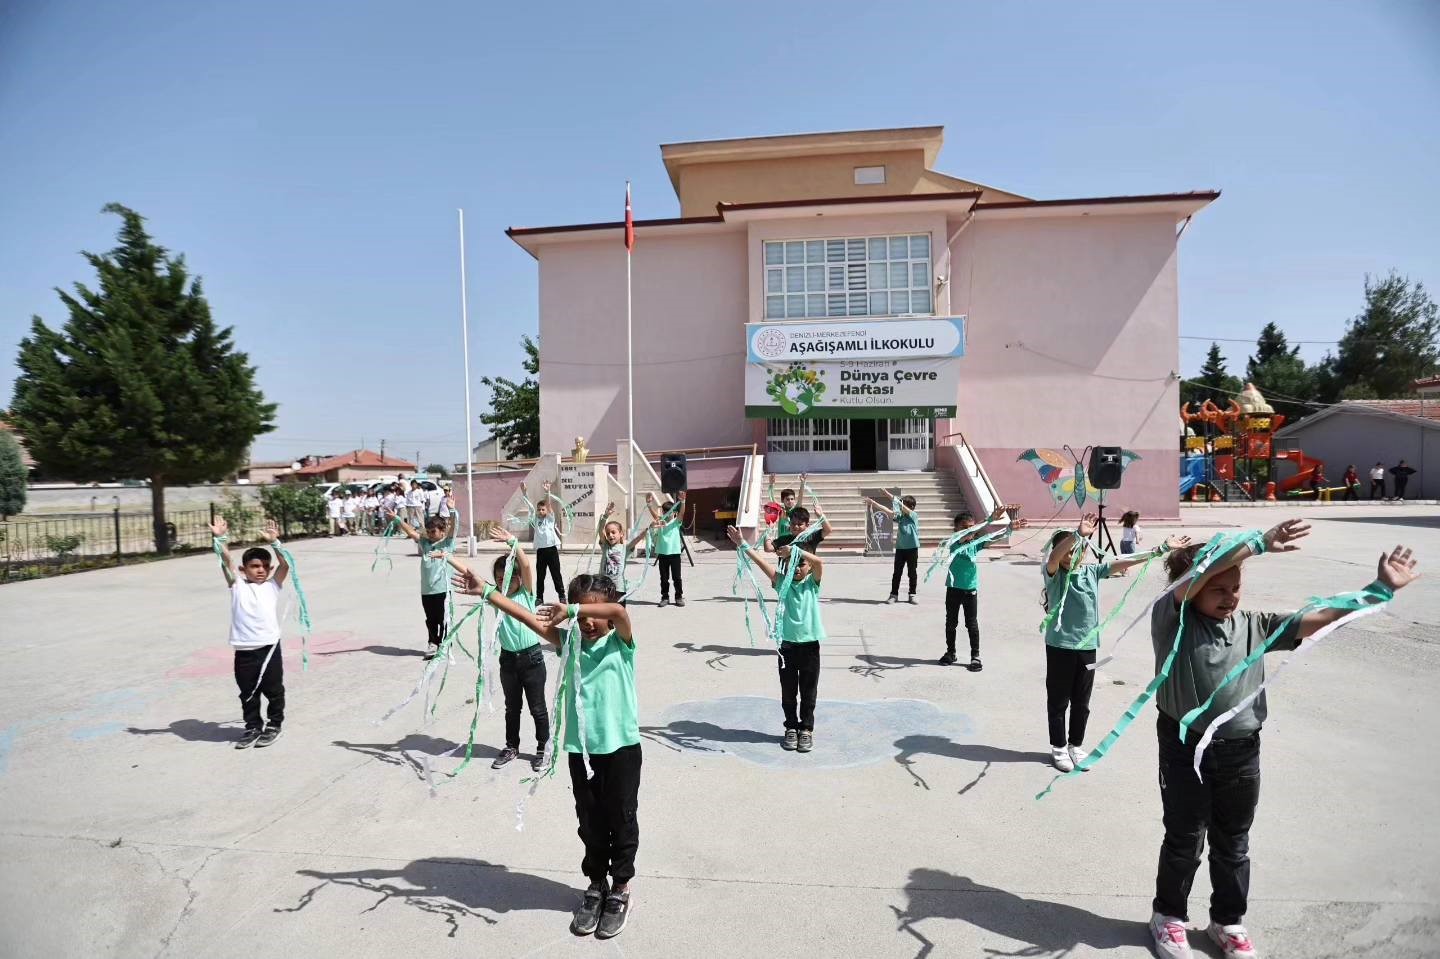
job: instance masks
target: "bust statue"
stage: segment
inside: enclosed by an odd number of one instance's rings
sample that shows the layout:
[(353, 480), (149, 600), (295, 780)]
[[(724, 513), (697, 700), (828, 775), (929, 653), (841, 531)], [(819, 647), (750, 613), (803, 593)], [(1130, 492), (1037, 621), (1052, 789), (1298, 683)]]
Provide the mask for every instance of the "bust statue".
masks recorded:
[(584, 436), (576, 436), (575, 443), (572, 453), (573, 461), (578, 464), (585, 464), (589, 455)]

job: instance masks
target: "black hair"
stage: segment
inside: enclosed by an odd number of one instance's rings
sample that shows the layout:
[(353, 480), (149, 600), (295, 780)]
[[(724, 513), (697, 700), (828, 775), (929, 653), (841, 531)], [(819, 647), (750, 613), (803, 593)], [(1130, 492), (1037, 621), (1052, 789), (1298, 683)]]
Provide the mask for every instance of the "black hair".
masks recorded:
[(773, 542), (773, 545), (778, 549), (791, 545), (796, 536), (787, 534), (787, 535), (778, 536)]
[(584, 595), (599, 594), (605, 597), (604, 602), (616, 602), (619, 598), (620, 594), (613, 579), (607, 575), (601, 574), (581, 574), (572, 578), (568, 586), (567, 595), (567, 601), (571, 603), (579, 603)]
[(904, 506), (912, 510), (916, 507), (916, 500), (914, 496), (907, 496), (903, 497), (901, 501)]
[(792, 524), (800, 523), (803, 524), (808, 524), (811, 518), (808, 509), (798, 506), (789, 511), (788, 517)]
[(263, 562), (267, 569), (271, 566), (272, 558), (268, 549), (261, 547), (251, 547), (242, 554), (241, 566), (248, 565), (251, 561), (259, 560)]
[(796, 496), (795, 490), (790, 488), (786, 488), (781, 491), (780, 498), (783, 501), (786, 497)]
[[(504, 569), (508, 559), (508, 555), (501, 555), (495, 559), (492, 569), (493, 577), (497, 588), (501, 585), (504, 575)], [(515, 570), (512, 570), (512, 581), (515, 577)], [(516, 565), (518, 570), (518, 562)]]
[(1170, 582), (1173, 583), (1186, 574), (1193, 566), (1196, 556), (1204, 544), (1198, 543), (1193, 543), (1187, 546), (1170, 551), (1166, 556), (1164, 563)]
[(953, 521), (956, 526), (967, 521), (972, 525), (974, 522), (974, 514), (969, 511), (963, 511), (956, 514)]
[(436, 529), (444, 529), (448, 524), (448, 520), (444, 517), (437, 515), (432, 515), (425, 520), (425, 527), (427, 530)]
[(1135, 523), (1139, 520), (1140, 516), (1139, 511), (1131, 510), (1125, 512), (1122, 516), (1120, 521), (1122, 526), (1127, 527), (1133, 527)]

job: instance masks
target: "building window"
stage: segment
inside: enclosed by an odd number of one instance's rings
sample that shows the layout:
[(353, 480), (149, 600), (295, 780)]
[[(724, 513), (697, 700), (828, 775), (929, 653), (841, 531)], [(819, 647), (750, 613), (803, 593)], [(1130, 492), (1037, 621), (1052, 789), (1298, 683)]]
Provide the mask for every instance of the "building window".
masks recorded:
[(854, 185), (880, 185), (886, 183), (886, 169), (884, 165), (878, 166), (854, 167)]
[(931, 239), (929, 234), (780, 241), (764, 242), (765, 319), (791, 319), (864, 316), (934, 315), (931, 282)]
[(927, 451), (931, 449), (933, 421), (922, 418), (907, 418), (905, 419), (890, 419), (889, 424), (889, 451)]
[(767, 453), (849, 452), (849, 421), (842, 419), (768, 419), (767, 424)]

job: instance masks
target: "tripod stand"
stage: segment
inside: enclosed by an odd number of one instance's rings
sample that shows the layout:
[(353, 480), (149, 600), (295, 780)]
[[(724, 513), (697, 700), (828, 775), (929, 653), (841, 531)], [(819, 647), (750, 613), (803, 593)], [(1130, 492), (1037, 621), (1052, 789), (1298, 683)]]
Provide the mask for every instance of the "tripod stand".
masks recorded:
[(1099, 494), (1097, 505), (1098, 520), (1093, 536), (1094, 540), (1093, 547), (1097, 553), (1103, 556), (1108, 548), (1109, 555), (1118, 555), (1113, 538), (1110, 533), (1105, 514), (1104, 489)]

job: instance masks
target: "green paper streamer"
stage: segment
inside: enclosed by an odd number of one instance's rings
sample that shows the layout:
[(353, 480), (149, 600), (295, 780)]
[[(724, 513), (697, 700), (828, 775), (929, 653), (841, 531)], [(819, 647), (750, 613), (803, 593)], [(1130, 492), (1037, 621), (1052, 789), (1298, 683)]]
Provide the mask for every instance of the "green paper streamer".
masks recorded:
[(372, 563), (371, 572), (375, 572), (382, 558), (387, 565), (387, 574), (393, 570), (393, 560), (389, 554), (389, 542), (399, 528), (398, 518), (391, 518), (384, 531), (381, 542), (376, 546)]
[(302, 645), (302, 671), (308, 671), (308, 638), (313, 630), (307, 598), (303, 589), (297, 563), (292, 553), (277, 540), (272, 545), (276, 552), (287, 565), (290, 571), (289, 578), (293, 585), (297, 600), (297, 620), (302, 631), (301, 637)]

